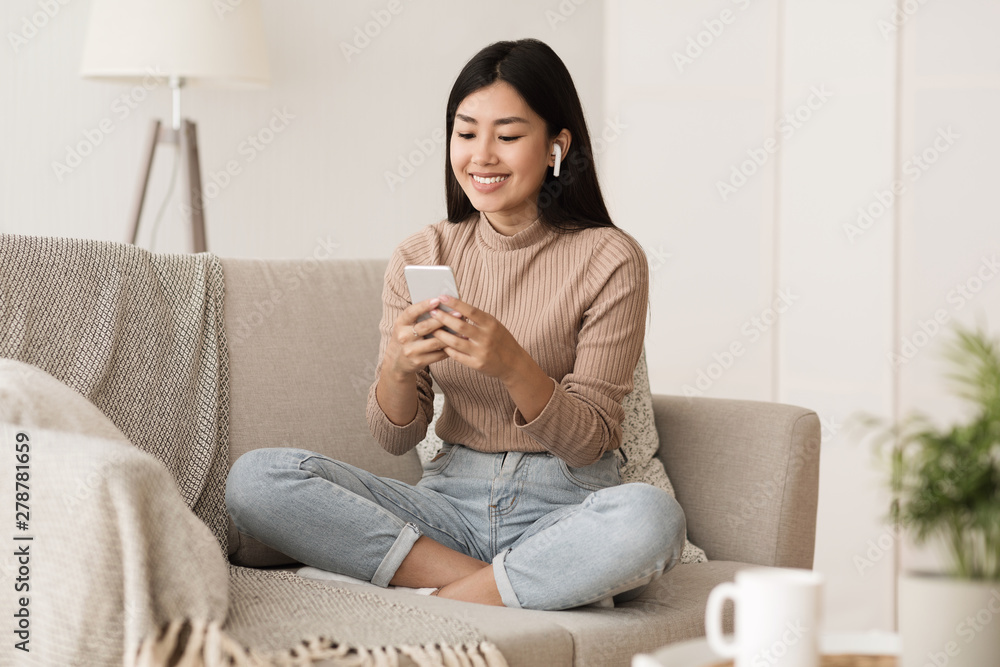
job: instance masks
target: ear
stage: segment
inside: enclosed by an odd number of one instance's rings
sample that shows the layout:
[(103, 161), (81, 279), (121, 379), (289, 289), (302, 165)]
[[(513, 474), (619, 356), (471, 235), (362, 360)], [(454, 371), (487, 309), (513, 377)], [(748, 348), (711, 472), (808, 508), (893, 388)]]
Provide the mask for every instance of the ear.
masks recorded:
[(552, 146), (553, 143), (557, 143), (560, 145), (562, 153), (561, 158), (563, 162), (567, 159), (567, 155), (571, 142), (571, 135), (569, 131), (564, 128), (553, 138), (549, 141), (548, 162), (548, 166), (554, 166), (555, 157), (553, 153)]

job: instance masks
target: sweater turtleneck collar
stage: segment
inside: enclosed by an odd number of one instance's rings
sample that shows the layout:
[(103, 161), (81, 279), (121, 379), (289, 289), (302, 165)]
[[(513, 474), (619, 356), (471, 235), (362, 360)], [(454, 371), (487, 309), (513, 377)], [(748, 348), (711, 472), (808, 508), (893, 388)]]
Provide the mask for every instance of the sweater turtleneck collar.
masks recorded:
[(511, 236), (504, 235), (496, 231), (487, 218), (485, 213), (480, 211), (477, 227), (477, 237), (488, 247), (497, 251), (507, 251), (516, 250), (528, 247), (544, 239), (551, 233), (545, 224), (541, 222), (541, 215), (525, 228)]

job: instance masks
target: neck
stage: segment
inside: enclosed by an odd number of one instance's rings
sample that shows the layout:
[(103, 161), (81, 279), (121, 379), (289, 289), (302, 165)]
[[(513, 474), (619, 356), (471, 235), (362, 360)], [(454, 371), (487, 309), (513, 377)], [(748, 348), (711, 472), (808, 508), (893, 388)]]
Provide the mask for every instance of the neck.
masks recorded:
[(504, 212), (484, 212), (485, 217), (495, 231), (505, 236), (512, 236), (532, 225), (540, 216), (536, 206), (531, 206), (530, 210), (523, 210), (512, 213)]

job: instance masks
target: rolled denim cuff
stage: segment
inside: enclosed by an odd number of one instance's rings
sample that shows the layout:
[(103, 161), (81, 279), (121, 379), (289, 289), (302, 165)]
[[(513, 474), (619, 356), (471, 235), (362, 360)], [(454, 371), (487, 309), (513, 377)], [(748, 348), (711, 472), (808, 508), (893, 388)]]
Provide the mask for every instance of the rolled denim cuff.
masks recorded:
[(406, 523), (373, 575), (371, 583), (381, 587), (387, 587), (399, 567), (421, 534), (418, 526), (412, 523)]
[(498, 590), (501, 596), (502, 601), (506, 607), (517, 608), (521, 608), (521, 605), (512, 587), (506, 572), (504, 564), (505, 557), (510, 551), (509, 547), (495, 556), (492, 562), (493, 573)]

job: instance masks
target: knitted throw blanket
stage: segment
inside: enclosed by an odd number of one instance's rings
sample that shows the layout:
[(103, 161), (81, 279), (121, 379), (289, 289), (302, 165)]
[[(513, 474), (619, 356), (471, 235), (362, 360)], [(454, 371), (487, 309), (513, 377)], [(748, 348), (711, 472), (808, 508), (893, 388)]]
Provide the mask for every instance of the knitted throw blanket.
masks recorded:
[(223, 554), (228, 552), (224, 484), (228, 468), (228, 362), (223, 315), (224, 284), (221, 263), (210, 255), (155, 254), (131, 245), (90, 240), (4, 235), (0, 237), (0, 357), (13, 358), (39, 367), (89, 399), (121, 430), (133, 445), (162, 462), (174, 477), (183, 500), (217, 537)]
[[(227, 564), (224, 482), (228, 467), (228, 361), (223, 317), (224, 279), (217, 255), (152, 253), (133, 246), (109, 242), (0, 234), (0, 434), (6, 446), (22, 439), (31, 443), (28, 482), (32, 518), (20, 536), (31, 551), (31, 651), (17, 650), (9, 639), (0, 648), (0, 663), (12, 656), (17, 664), (234, 665), (375, 664), (438, 664), (506, 665), (502, 655), (470, 625), (363, 593), (306, 580), (290, 573), (240, 568)], [(8, 553), (0, 562), (4, 583), (19, 565)], [(0, 500), (13, 506), (15, 485), (4, 480)], [(17, 611), (7, 594), (0, 602), (5, 617)]]

